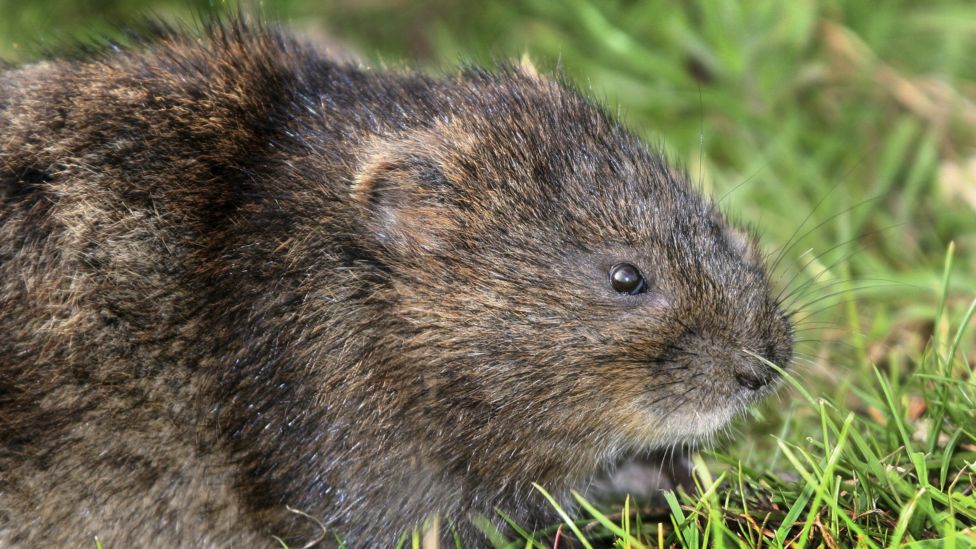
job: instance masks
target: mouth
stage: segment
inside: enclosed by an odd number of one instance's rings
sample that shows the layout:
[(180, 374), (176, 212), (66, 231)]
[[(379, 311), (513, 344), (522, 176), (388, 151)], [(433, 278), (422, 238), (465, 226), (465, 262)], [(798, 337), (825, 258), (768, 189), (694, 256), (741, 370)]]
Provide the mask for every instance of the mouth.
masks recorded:
[[(686, 380), (692, 386), (670, 393), (666, 398), (656, 395), (643, 398), (635, 403), (640, 410), (642, 436), (637, 438), (648, 443), (645, 447), (660, 447), (675, 444), (696, 446), (714, 440), (716, 435), (752, 406), (774, 392), (783, 379), (779, 372), (762, 356), (743, 349), (740, 355), (732, 358), (732, 363), (711, 363), (712, 376), (702, 376)], [(721, 369), (726, 372), (715, 371)]]
[[(763, 364), (743, 372), (733, 373), (734, 382), (725, 381), (724, 388), (714, 387), (710, 390), (703, 389), (708, 395), (701, 393), (698, 399), (685, 402), (661, 422), (667, 425), (667, 430), (677, 436), (689, 437), (698, 440), (708, 440), (751, 406), (773, 392), (782, 379), (775, 370)], [(720, 392), (726, 394), (725, 398), (719, 397)]]

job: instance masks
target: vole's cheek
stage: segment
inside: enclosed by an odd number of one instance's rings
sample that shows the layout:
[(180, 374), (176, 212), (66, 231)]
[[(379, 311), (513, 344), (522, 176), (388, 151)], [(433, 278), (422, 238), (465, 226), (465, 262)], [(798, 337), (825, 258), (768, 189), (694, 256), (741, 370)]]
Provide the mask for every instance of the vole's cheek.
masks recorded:
[(646, 298), (646, 308), (649, 309), (649, 313), (656, 317), (664, 314), (672, 307), (673, 301), (663, 293), (659, 292), (649, 292)]

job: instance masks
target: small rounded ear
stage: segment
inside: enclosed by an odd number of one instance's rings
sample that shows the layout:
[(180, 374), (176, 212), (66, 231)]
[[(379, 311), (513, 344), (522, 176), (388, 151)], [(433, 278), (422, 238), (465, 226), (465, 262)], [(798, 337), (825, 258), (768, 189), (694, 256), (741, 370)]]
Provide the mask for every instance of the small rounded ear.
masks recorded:
[(727, 223), (724, 227), (724, 236), (729, 243), (743, 258), (748, 265), (760, 266), (762, 259), (756, 245), (756, 237), (748, 230)]
[(424, 155), (394, 150), (385, 150), (376, 153), (366, 162), (356, 177), (352, 189), (352, 198), (365, 208), (367, 228), (379, 241), (392, 250), (404, 254), (443, 249), (452, 235), (458, 228), (457, 210), (452, 206), (456, 197), (456, 188), (447, 179), (435, 159)]

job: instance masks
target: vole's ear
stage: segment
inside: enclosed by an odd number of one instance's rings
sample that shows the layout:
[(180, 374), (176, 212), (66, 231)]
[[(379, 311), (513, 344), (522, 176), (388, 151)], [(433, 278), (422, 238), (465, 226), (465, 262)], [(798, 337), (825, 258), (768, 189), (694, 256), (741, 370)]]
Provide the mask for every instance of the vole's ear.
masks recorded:
[(762, 258), (757, 248), (756, 242), (758, 238), (753, 231), (729, 224), (726, 224), (723, 231), (726, 239), (736, 252), (740, 254), (747, 264), (759, 267), (762, 262)]
[(396, 252), (405, 254), (443, 249), (458, 228), (457, 216), (452, 214), (457, 192), (456, 187), (448, 180), (436, 159), (420, 154), (394, 150), (376, 152), (363, 166), (355, 179), (352, 190), (352, 198), (365, 209), (367, 228), (382, 244)]

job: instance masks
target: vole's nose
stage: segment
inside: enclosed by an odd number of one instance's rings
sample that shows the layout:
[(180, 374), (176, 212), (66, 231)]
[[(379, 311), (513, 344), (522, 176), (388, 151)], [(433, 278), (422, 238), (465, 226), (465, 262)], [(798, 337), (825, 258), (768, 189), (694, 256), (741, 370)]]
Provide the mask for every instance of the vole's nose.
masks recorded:
[(736, 334), (732, 328), (709, 326), (702, 322), (694, 324), (689, 323), (676, 346), (678, 350), (704, 365), (728, 383), (734, 381), (730, 388), (737, 386), (747, 391), (758, 391), (776, 382), (780, 376), (770, 363), (786, 368), (792, 356), (792, 341), (785, 337), (774, 335)]
[(780, 344), (768, 342), (761, 356), (744, 350), (741, 358), (742, 364), (736, 371), (734, 378), (739, 385), (747, 389), (755, 391), (769, 384), (779, 377), (778, 372), (767, 363), (767, 361), (783, 368), (787, 366), (792, 357), (792, 345), (785, 343)]
[(776, 377), (773, 375), (767, 375), (766, 372), (767, 368), (764, 364), (761, 371), (747, 373), (741, 372), (736, 373), (734, 377), (738, 384), (747, 389), (755, 391), (760, 389), (771, 382)]

